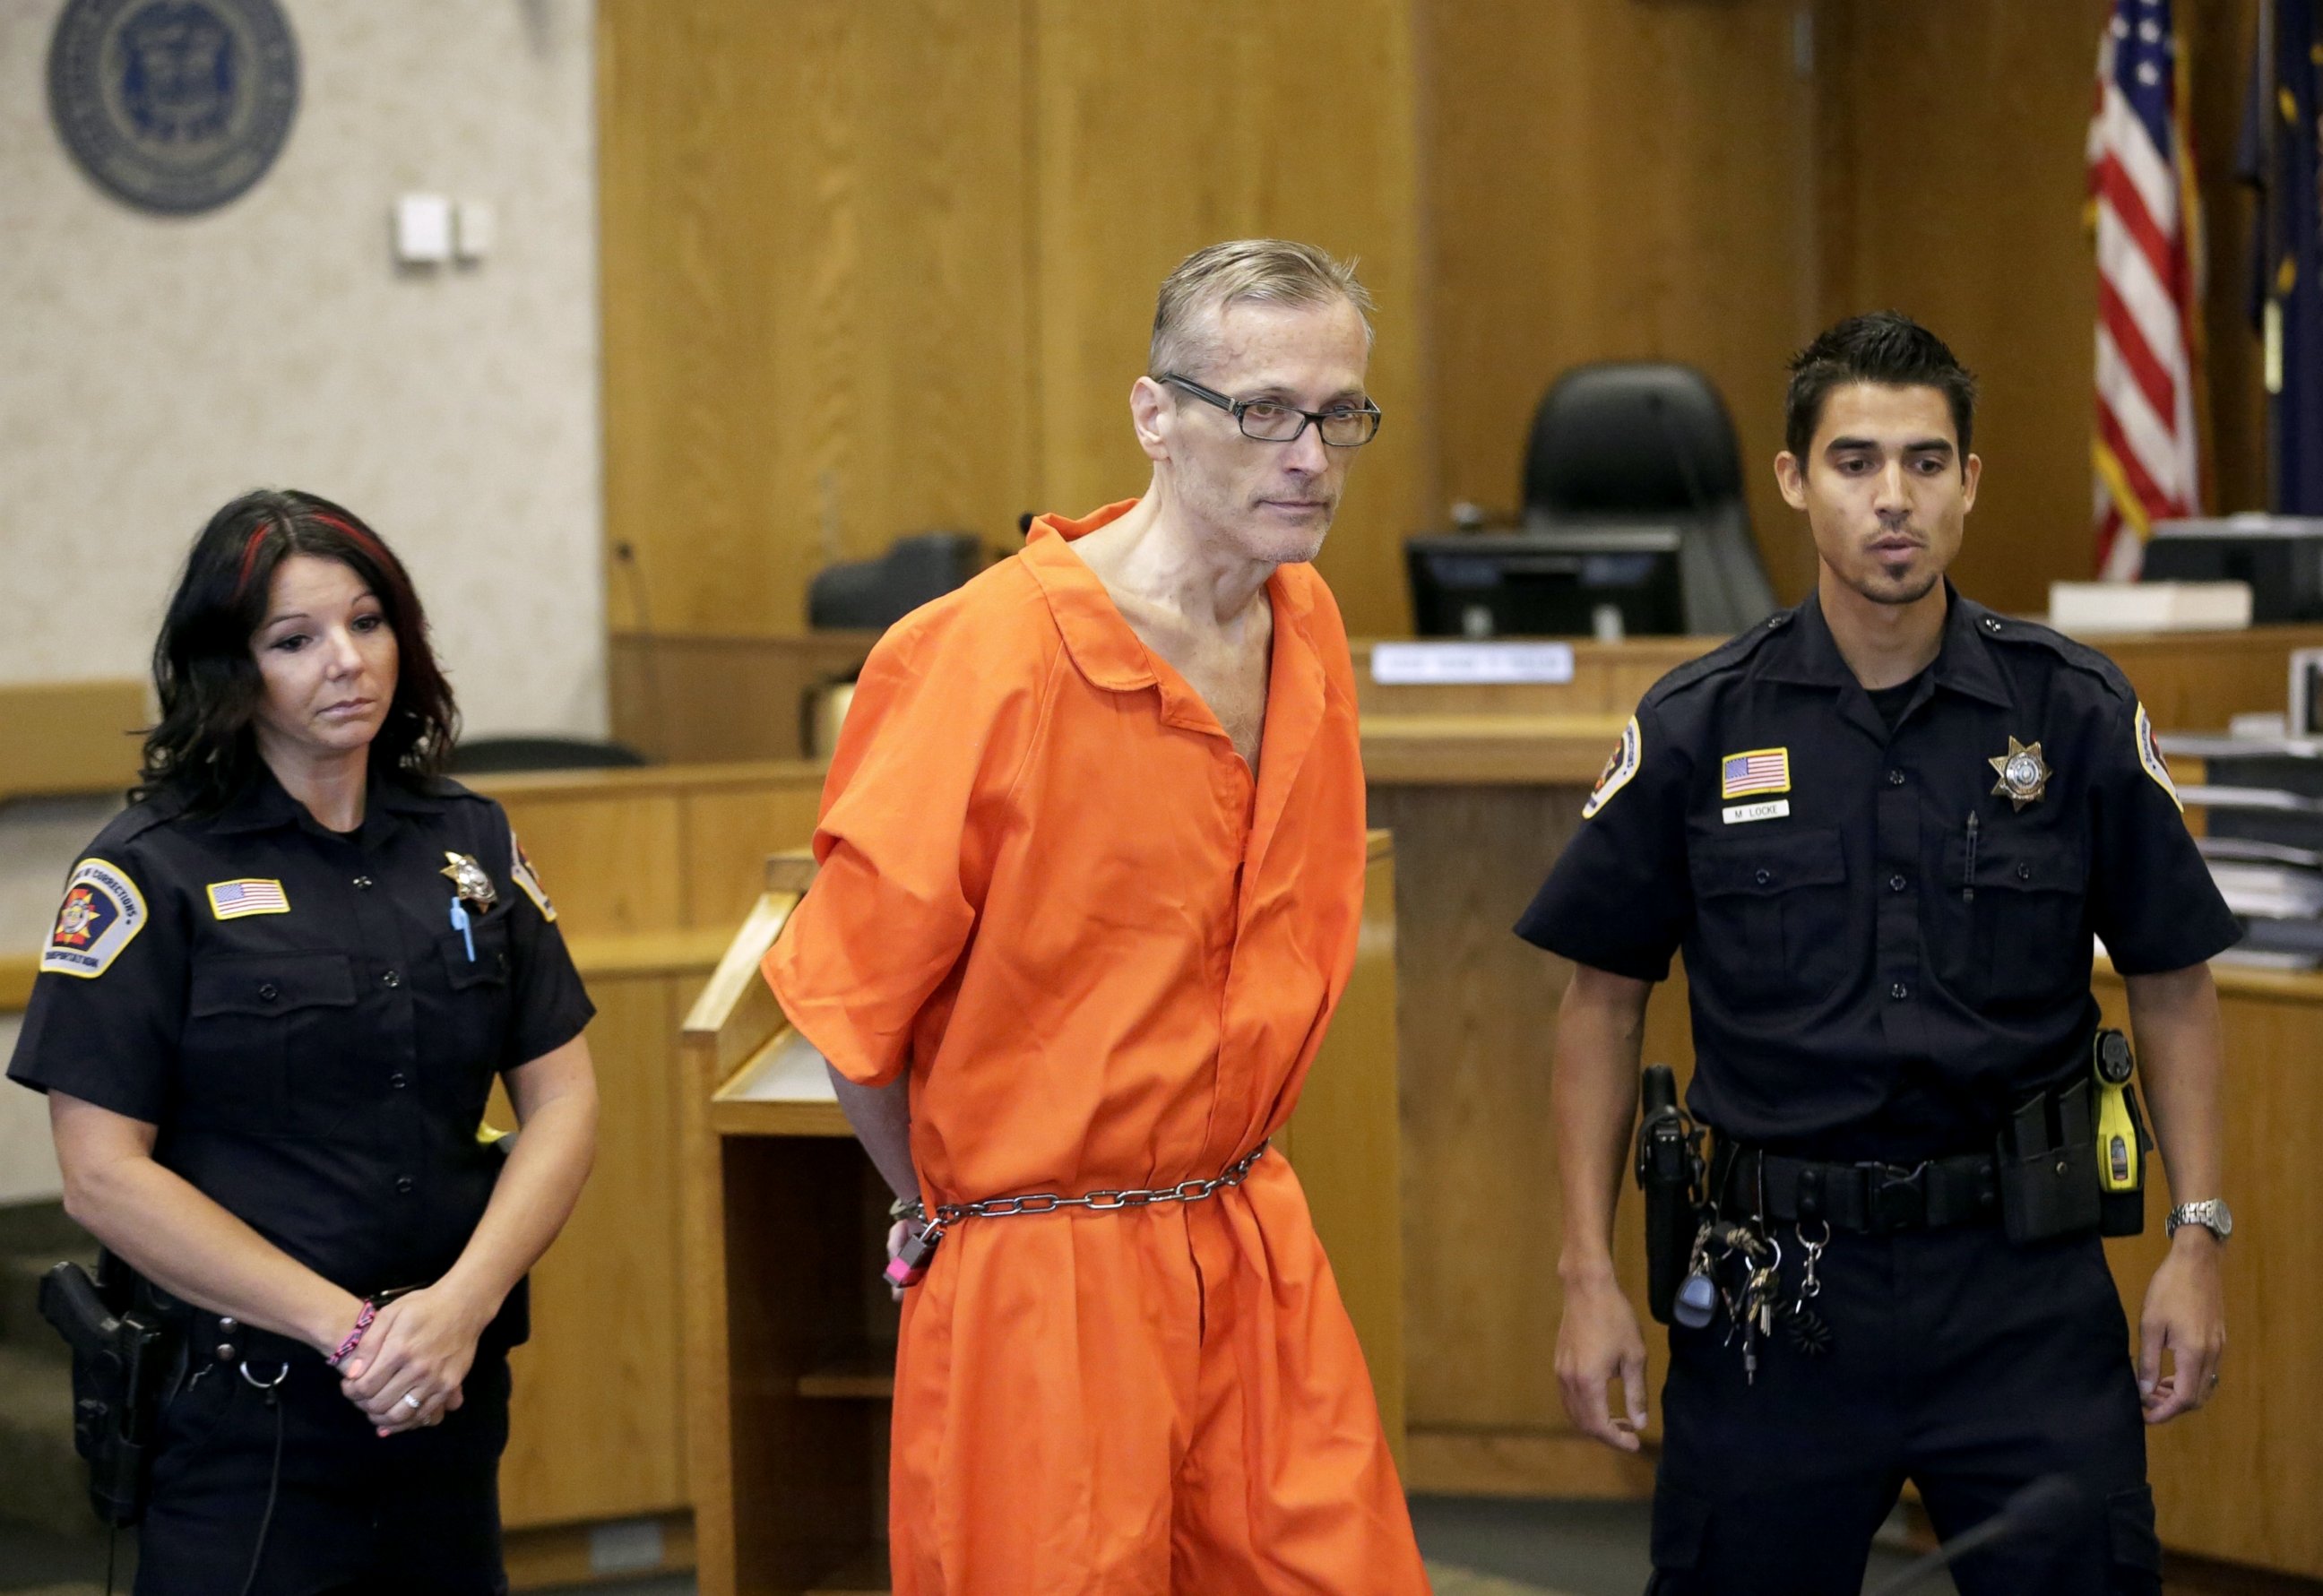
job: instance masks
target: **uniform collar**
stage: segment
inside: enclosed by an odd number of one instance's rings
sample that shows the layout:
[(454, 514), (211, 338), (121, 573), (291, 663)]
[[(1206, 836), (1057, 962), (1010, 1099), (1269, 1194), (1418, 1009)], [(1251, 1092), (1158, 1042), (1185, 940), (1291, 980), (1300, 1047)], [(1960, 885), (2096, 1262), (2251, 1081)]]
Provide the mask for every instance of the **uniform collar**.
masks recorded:
[[(2011, 702), (1988, 634), (2000, 625), (1984, 607), (1963, 599), (1948, 578), (1944, 581), (1947, 608), (1943, 638), (1930, 673), (1934, 685), (2003, 707)], [(1860, 687), (1836, 646), (1820, 606), (1819, 594), (1812, 592), (1795, 610), (1788, 638), (1772, 650), (1763, 674), (1767, 679), (1835, 688)]]
[[(235, 835), (301, 825), (320, 834), (336, 836), (317, 822), (262, 762), (256, 778), (216, 816), (209, 827), (214, 835)], [(365, 823), (358, 836), (372, 832), (372, 816), (387, 813), (431, 814), (443, 811), (441, 799), (399, 781), (389, 780), (375, 769), (370, 774), (365, 803)]]

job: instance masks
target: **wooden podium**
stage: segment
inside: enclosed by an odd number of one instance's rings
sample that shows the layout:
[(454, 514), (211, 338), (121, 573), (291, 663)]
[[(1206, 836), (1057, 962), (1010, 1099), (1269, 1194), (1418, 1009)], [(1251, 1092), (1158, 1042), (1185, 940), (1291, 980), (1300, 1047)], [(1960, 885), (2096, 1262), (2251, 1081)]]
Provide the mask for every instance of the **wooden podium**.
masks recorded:
[[(880, 1279), (889, 1193), (851, 1136), (818, 1058), (786, 1023), (758, 967), (813, 876), (812, 858), (786, 853), (768, 860), (766, 886), (684, 1024), (680, 1083), (688, 1451), (702, 1596), (851, 1596), (889, 1590), (886, 1546), (887, 1436), (898, 1313)], [(1391, 1445), (1402, 1458), (1403, 1371), (1392, 850), (1386, 832), (1372, 834), (1357, 967), (1292, 1121), (1272, 1143), (1297, 1169), (1370, 1367)]]

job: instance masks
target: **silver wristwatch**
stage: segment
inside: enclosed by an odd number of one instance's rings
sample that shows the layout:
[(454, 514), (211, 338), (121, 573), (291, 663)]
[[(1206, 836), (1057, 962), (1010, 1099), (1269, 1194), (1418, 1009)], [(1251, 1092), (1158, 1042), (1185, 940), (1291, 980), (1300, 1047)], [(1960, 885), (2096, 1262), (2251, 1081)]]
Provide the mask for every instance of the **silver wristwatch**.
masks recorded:
[(2165, 1233), (2172, 1237), (2182, 1225), (2192, 1225), (2208, 1229), (2221, 1243), (2230, 1236), (2233, 1226), (2233, 1218), (2227, 1205), (2223, 1199), (2214, 1198), (2178, 1205), (2171, 1209), (2165, 1223)]

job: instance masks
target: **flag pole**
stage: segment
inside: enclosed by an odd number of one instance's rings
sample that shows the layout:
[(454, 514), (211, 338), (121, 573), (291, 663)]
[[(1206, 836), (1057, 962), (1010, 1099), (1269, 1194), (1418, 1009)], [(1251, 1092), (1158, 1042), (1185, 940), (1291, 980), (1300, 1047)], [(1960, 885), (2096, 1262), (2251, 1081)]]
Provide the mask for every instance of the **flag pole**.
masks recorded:
[(2263, 423), (2266, 474), (2266, 509), (2278, 513), (2283, 501), (2282, 445), (2278, 412), (2282, 362), (2282, 308), (2276, 291), (2282, 197), (2278, 160), (2279, 140), (2278, 77), (2276, 63), (2275, 0), (2260, 0), (2258, 13), (2257, 83), (2253, 87), (2259, 102), (2261, 129), (2258, 245), (2260, 252)]

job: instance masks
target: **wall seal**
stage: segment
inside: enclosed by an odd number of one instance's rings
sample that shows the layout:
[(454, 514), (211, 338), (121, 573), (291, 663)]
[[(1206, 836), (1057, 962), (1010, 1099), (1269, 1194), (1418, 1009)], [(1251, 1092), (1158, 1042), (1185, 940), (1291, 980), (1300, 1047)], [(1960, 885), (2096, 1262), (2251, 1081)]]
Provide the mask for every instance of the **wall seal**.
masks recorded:
[(191, 215), (221, 206), (246, 191), (269, 170), (287, 141), (299, 99), (297, 41), (275, 0), (69, 0), (56, 23), (48, 61), (50, 109), (60, 139), (95, 183), (128, 204), (160, 214)]

